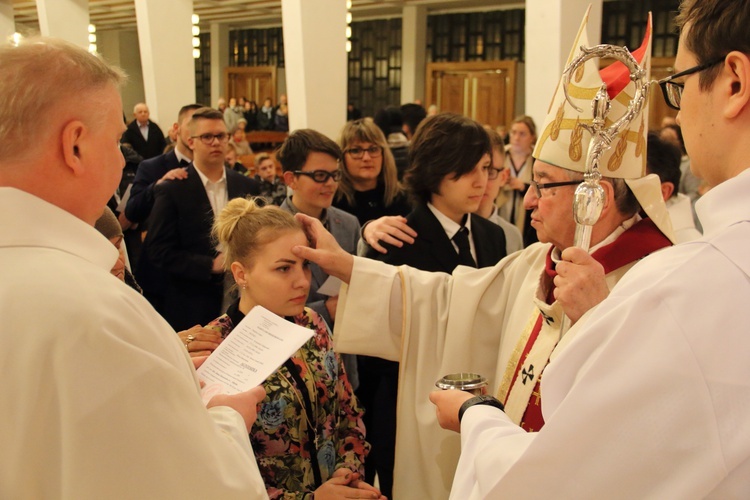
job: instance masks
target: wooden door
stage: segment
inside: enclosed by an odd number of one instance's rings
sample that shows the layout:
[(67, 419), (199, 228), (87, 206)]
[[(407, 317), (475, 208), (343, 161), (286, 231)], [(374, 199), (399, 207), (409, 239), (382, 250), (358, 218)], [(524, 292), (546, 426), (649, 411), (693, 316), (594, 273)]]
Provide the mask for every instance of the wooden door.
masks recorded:
[(490, 61), (485, 62), (451, 63), (429, 63), (427, 70), (427, 105), (436, 104), (441, 112), (455, 112), (472, 118), (483, 124), (495, 127), (501, 124), (509, 124), (515, 115), (514, 107), (516, 87), (516, 61)]
[(261, 107), (265, 98), (271, 98), (274, 105), (277, 104), (276, 99), (276, 66), (260, 66), (258, 67), (230, 67), (226, 68), (226, 90), (225, 95), (228, 99), (232, 97), (238, 98), (243, 96), (250, 100), (254, 100)]

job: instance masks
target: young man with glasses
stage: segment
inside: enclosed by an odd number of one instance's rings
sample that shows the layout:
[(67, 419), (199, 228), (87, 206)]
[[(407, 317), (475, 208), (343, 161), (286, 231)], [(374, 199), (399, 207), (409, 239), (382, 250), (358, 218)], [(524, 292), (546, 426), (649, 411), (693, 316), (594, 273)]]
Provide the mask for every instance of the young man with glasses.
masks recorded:
[[(319, 220), (334, 237), (340, 246), (349, 253), (355, 253), (360, 227), (356, 217), (350, 214), (331, 206), (342, 175), (341, 167), (342, 153), (338, 145), (331, 139), (312, 129), (301, 129), (291, 133), (279, 149), (276, 156), (282, 167), (284, 181), (294, 192), (281, 204), (281, 208), (294, 214), (301, 213)], [(307, 306), (314, 310), (325, 319), (332, 329), (336, 315), (338, 295), (328, 296), (318, 293), (318, 289), (325, 283), (329, 276), (319, 266), (311, 264), (312, 277)], [(356, 371), (349, 374), (352, 385), (356, 385)], [(354, 370), (350, 359), (346, 359), (348, 372)]]
[(150, 218), (150, 227), (145, 242), (151, 261), (168, 276), (164, 298), (163, 315), (175, 330), (185, 330), (196, 325), (204, 325), (222, 313), (224, 290), (223, 256), (211, 240), (211, 230), (214, 218), (231, 198), (260, 194), (257, 181), (226, 168), (224, 162), (229, 136), (222, 112), (206, 107), (195, 110), (187, 126), (190, 133), (188, 143), (193, 153), (193, 163), (187, 167), (187, 178), (183, 180), (170, 180), (156, 186), (154, 206)]
[[(490, 269), (471, 270), (461, 266), (450, 276), (438, 273), (430, 275), (406, 267), (392, 268), (361, 259), (350, 259), (335, 250), (336, 258), (319, 251), (301, 250), (306, 258), (331, 263), (330, 271), (350, 284), (343, 292), (336, 333), (336, 350), (374, 355), (400, 361), (397, 451), (393, 497), (409, 497), (420, 491), (428, 498), (446, 498), (461, 448), (460, 435), (442, 432), (429, 397), (436, 380), (449, 373), (474, 372), (488, 378), (488, 392), (505, 406), (510, 427), (523, 436), (546, 430), (547, 395), (539, 390), (549, 359), (563, 355), (591, 311), (640, 258), (670, 245), (671, 227), (657, 176), (643, 177), (646, 133), (644, 109), (621, 136), (622, 144), (607, 151), (601, 161), (606, 200), (600, 219), (593, 227), (591, 244), (596, 266), (579, 269), (571, 262), (561, 262), (562, 252), (573, 246), (576, 227), (572, 212), (575, 184), (582, 182), (589, 136), (576, 133), (577, 120), (591, 119), (591, 105), (583, 95), (593, 95), (606, 82), (614, 116), (622, 116), (621, 92), (632, 96), (634, 84), (628, 79), (624, 66), (618, 75), (611, 70), (601, 76), (593, 64), (586, 66), (576, 83), (582, 91), (577, 104), (584, 110), (580, 115), (566, 101), (559, 87), (536, 144), (531, 187), (525, 194), (524, 208), (531, 210), (531, 223), (541, 241), (509, 256)], [(514, 443), (494, 444), (492, 437), (486, 437), (489, 458), (494, 451), (514, 453)], [(650, 39), (648, 35), (636, 57), (647, 67)], [(381, 311), (389, 320), (370, 326), (369, 311)], [(544, 497), (513, 490), (488, 497)], [(464, 489), (463, 478), (455, 498), (470, 498), (471, 489)], [(481, 456), (464, 469), (483, 472)], [(574, 48), (584, 45), (585, 24)], [(416, 470), (407, 467), (410, 463), (431, 464)], [(318, 248), (325, 248), (325, 238), (317, 235)], [(563, 315), (568, 317), (568, 330), (562, 332)], [(567, 460), (560, 458), (553, 466), (564, 466)], [(501, 465), (488, 472), (502, 474)], [(564, 454), (567, 444), (555, 450)], [(567, 474), (579, 482), (581, 475)]]

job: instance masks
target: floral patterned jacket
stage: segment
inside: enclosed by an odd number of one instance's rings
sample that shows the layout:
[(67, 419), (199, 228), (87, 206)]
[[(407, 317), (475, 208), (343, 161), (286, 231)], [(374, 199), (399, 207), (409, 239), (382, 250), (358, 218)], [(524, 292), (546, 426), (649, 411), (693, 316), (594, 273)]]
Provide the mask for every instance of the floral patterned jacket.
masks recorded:
[[(327, 481), (337, 469), (344, 467), (364, 474), (363, 462), (371, 447), (365, 440), (365, 429), (362, 420), (363, 411), (354, 395), (342, 362), (333, 350), (332, 339), (325, 321), (311, 309), (305, 308), (303, 313), (289, 320), (315, 331), (315, 335), (290, 358), (306, 386), (313, 409), (315, 444), (322, 482)], [(308, 425), (303, 396), (287, 366), (283, 365), (263, 383), (267, 395), (261, 404), (257, 420), (250, 433), (251, 443), (270, 499), (311, 499), (316, 488), (311, 457)], [(235, 302), (226, 313), (206, 326), (220, 332), (224, 338), (244, 316)]]

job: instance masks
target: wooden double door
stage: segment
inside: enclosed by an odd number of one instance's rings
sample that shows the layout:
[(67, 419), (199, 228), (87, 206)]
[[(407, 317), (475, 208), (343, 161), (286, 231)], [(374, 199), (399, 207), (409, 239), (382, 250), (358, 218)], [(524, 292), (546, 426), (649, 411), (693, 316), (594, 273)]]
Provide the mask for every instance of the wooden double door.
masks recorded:
[(467, 116), (484, 125), (490, 125), (493, 129), (497, 126), (510, 124), (515, 115), (515, 105), (517, 74), (517, 63), (513, 61), (488, 61), (482, 62), (448, 63), (428, 63), (427, 68), (427, 105), (436, 104), (440, 112), (453, 112)]
[(237, 98), (245, 96), (248, 100), (255, 101), (260, 108), (266, 98), (271, 98), (273, 105), (277, 104), (276, 99), (276, 66), (257, 66), (255, 67), (227, 67), (225, 71), (226, 90), (225, 95), (227, 99), (233, 97)]

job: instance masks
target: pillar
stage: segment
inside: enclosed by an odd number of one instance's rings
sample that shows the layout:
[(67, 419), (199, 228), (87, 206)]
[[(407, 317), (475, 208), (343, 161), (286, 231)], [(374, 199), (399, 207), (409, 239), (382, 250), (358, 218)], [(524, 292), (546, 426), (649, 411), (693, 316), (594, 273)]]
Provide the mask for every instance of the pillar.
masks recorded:
[(210, 26), (210, 49), (211, 71), (211, 91), (210, 96), (211, 102), (206, 104), (216, 107), (218, 102), (219, 97), (229, 97), (223, 95), (226, 86), (225, 75), (225, 68), (229, 66), (229, 33), (228, 24), (212, 23)]
[(403, 8), (402, 27), (402, 50), (401, 73), (401, 103), (413, 102), (419, 98), (426, 103), (425, 88), (427, 35), (427, 12), (425, 6), (408, 5)]
[(143, 77), (145, 100), (150, 110), (152, 120), (158, 123), (164, 132), (176, 121), (179, 110), (182, 106), (195, 101), (195, 64), (192, 54), (192, 24), (193, 0), (177, 0), (161, 1), (135, 0), (136, 15)]
[(347, 89), (346, 22), (346, 2), (339, 0), (282, 0), (282, 13), (287, 91), (289, 106), (290, 130), (301, 128), (312, 128), (335, 140), (346, 121)]
[(88, 34), (89, 17), (88, 0), (37, 0), (37, 9), (41, 34), (43, 36), (60, 38), (87, 49), (89, 45)]
[(600, 44), (602, 17), (602, 0), (526, 0), (525, 53), (525, 114), (530, 115), (538, 125), (542, 123), (547, 113), (550, 102), (563, 71), (574, 40), (586, 9), (592, 4), (587, 30), (590, 45)]

